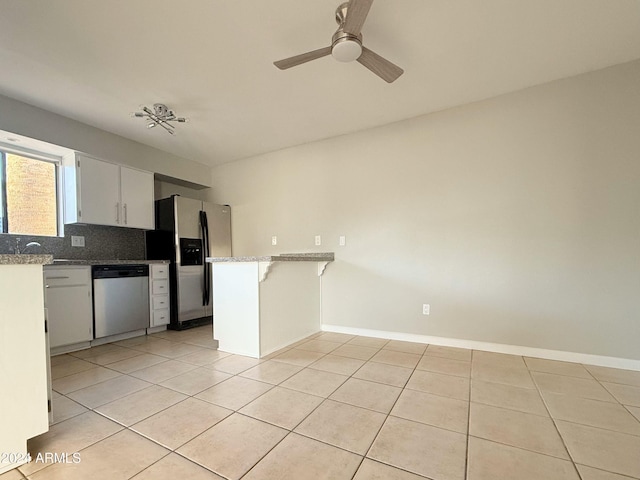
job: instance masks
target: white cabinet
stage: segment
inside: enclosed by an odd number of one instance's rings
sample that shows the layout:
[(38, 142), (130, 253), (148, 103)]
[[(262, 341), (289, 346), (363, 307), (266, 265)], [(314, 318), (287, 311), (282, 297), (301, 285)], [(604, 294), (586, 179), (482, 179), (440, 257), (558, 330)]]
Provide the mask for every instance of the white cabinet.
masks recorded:
[(65, 223), (80, 223), (148, 229), (154, 229), (154, 178), (152, 173), (103, 161), (81, 154), (76, 154), (64, 160)]
[(27, 439), (48, 431), (46, 349), (43, 298), (42, 265), (0, 265), (0, 453), (7, 455), (0, 464), (0, 474), (27, 461)]
[(54, 354), (72, 350), (74, 345), (87, 346), (85, 343), (93, 340), (93, 322), (91, 276), (91, 266), (57, 266), (44, 268), (44, 278), (45, 306), (48, 312), (49, 341), (51, 350)]
[(170, 321), (169, 272), (169, 264), (151, 264), (149, 269), (150, 279), (149, 283), (150, 295), (150, 310), (151, 314), (150, 323), (151, 328), (167, 325)]

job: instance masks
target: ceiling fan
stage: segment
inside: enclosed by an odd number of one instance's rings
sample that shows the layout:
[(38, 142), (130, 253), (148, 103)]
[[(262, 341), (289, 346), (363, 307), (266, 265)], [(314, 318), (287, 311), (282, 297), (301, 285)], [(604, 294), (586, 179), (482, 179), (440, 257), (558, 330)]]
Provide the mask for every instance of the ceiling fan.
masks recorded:
[(329, 55), (342, 62), (350, 62), (356, 60), (388, 83), (395, 81), (404, 71), (399, 67), (363, 46), (361, 30), (374, 0), (351, 0), (342, 4), (336, 9), (335, 17), (339, 27), (333, 36), (331, 46), (323, 48), (274, 62), (275, 66), (283, 70)]

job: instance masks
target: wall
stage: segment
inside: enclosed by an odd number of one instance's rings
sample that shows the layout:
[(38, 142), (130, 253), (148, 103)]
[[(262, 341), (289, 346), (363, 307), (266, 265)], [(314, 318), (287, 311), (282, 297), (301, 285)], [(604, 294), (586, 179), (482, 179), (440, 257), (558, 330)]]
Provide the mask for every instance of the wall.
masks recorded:
[(210, 174), (210, 167), (133, 141), (24, 103), (0, 95), (0, 129), (82, 152), (113, 162), (138, 168), (207, 187)]
[[(369, 130), (280, 151), (213, 168), (212, 201), (231, 204), (235, 255), (256, 255), (292, 251), (336, 251), (336, 262), (328, 267), (323, 278), (322, 316), (325, 324), (501, 343), (640, 360), (640, 134), (640, 61), (524, 90), (478, 103)], [(422, 303), (431, 304), (431, 316), (422, 316)], [(323, 247), (313, 247), (313, 236), (321, 234)], [(338, 247), (338, 235), (347, 235), (346, 247)], [(270, 247), (271, 235), (278, 235), (279, 246)]]

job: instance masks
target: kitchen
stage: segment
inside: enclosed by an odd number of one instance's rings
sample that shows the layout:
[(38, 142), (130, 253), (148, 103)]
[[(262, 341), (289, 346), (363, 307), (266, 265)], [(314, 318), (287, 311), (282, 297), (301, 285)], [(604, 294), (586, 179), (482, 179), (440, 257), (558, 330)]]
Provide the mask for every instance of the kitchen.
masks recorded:
[[(322, 279), (321, 309), (326, 342), (337, 343), (341, 335), (371, 338), (370, 344), (338, 351), (362, 356), (378, 336), (430, 345), (416, 365), (435, 367), (427, 352), (436, 344), (474, 350), (473, 359), (456, 358), (447, 363), (470, 385), (472, 398), (486, 376), (480, 350), (519, 356), (520, 367), (505, 367), (509, 372), (526, 368), (532, 357), (625, 369), (630, 379), (583, 378), (630, 426), (637, 411), (637, 385), (631, 373), (638, 369), (637, 248), (638, 241), (636, 136), (639, 71), (635, 4), (565, 3), (552, 19), (542, 13), (556, 7), (518, 2), (488, 11), (467, 1), (460, 12), (408, 0), (394, 6), (376, 1), (363, 32), (367, 46), (404, 67), (405, 73), (390, 86), (358, 64), (342, 65), (325, 58), (281, 72), (271, 62), (319, 47), (335, 28), (332, 5), (303, 6), (283, 1), (277, 14), (265, 5), (197, 5), (202, 20), (172, 10), (171, 21), (162, 12), (136, 5), (125, 19), (103, 5), (80, 6), (42, 13), (43, 5), (11, 3), (2, 25), (2, 60), (16, 68), (4, 71), (0, 101), (0, 129), (154, 174), (154, 199), (177, 195), (232, 207), (233, 256), (271, 256), (289, 252), (336, 252)], [(588, 431), (595, 445), (636, 442), (634, 432), (572, 418), (557, 418), (550, 414), (570, 450), (554, 457), (517, 442), (492, 439), (476, 430), (469, 443), (470, 478), (482, 478), (473, 466), (482, 452), (505, 456), (508, 444), (520, 455), (563, 465), (573, 462), (584, 479), (604, 471), (637, 479), (640, 473), (623, 458), (605, 459), (570, 442)], [(65, 226), (65, 238), (20, 237), (22, 247), (34, 240), (59, 258), (70, 258), (95, 248), (108, 250), (101, 258), (144, 259), (144, 234), (119, 227)], [(190, 119), (171, 136), (128, 115), (142, 103), (149, 106), (160, 100)], [(377, 452), (338, 447), (364, 459), (357, 479), (374, 469), (392, 468), (428, 477), (448, 477)], [(194, 47), (189, 36), (161, 46), (152, 26), (166, 23), (179, 31), (194, 29), (202, 44)], [(235, 42), (214, 42), (214, 38), (234, 38), (229, 18), (236, 15), (251, 17), (251, 33)], [(273, 432), (272, 443), (300, 454), (312, 434), (290, 434), (281, 442)], [(19, 18), (31, 18), (53, 48), (40, 50), (43, 37), (18, 35)], [(534, 393), (541, 387), (546, 406), (572, 395), (544, 391), (551, 379), (536, 371)], [(341, 357), (341, 367), (365, 360), (328, 353), (315, 361), (327, 368)], [(256, 386), (241, 374), (211, 369), (236, 384)], [(95, 38), (88, 53), (69, 49), (80, 38)], [(400, 421), (390, 414), (380, 437), (390, 437)], [(116, 23), (137, 41), (116, 43)], [(76, 20), (62, 35), (51, 34), (52, 25), (66, 25), (65, 16)], [(14, 248), (16, 236), (0, 235), (4, 254)], [(473, 418), (480, 415), (480, 403), (463, 396)], [(108, 251), (120, 236), (133, 252)], [(198, 455), (171, 453), (162, 466)], [(85, 247), (71, 247), (71, 236), (85, 236)], [(404, 26), (399, 25), (404, 8), (415, 12)], [(140, 63), (131, 45), (139, 45), (147, 54)], [(46, 84), (34, 89), (38, 72), (46, 74)], [(397, 377), (409, 366), (394, 365)], [(194, 99), (190, 92), (214, 92)], [(316, 412), (336, 406), (332, 399)], [(316, 342), (316, 348), (342, 347)], [(108, 53), (118, 44), (117, 58)], [(220, 71), (227, 60), (233, 69)], [(309, 42), (293, 42), (301, 34)], [(166, 78), (156, 79), (159, 67)]]

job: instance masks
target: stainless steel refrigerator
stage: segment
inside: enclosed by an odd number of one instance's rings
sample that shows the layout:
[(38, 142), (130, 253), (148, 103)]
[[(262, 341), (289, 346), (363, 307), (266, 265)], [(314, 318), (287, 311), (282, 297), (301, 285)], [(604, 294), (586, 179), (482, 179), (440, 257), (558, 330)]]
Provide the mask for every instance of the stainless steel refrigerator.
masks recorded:
[(171, 321), (169, 327), (178, 330), (212, 322), (213, 315), (211, 277), (211, 265), (205, 262), (205, 257), (231, 257), (231, 233), (230, 206), (213, 204), (179, 196), (179, 195), (155, 201), (156, 230), (146, 232), (146, 251), (147, 259), (170, 259)]

